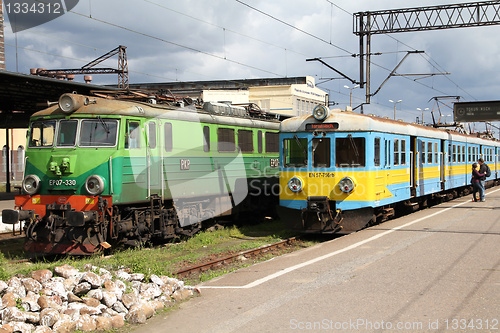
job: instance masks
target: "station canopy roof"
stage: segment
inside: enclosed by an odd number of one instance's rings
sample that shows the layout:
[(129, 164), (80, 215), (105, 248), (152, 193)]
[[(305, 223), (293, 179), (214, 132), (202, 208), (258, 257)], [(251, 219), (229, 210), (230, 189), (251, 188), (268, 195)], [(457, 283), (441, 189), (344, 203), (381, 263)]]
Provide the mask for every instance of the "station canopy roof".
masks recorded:
[(0, 70), (0, 128), (24, 128), (28, 127), (29, 118), (34, 113), (47, 107), (49, 102), (57, 102), (63, 93), (74, 92), (81, 94), (88, 95), (91, 91), (118, 90), (114, 87), (97, 85), (37, 76)]

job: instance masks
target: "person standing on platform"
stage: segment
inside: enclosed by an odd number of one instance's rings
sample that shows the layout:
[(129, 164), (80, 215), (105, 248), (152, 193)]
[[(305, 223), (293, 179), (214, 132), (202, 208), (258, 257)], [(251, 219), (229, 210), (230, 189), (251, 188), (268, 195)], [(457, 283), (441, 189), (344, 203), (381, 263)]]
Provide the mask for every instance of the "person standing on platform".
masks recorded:
[(473, 191), (472, 195), (473, 197), (472, 201), (477, 202), (478, 200), (476, 196), (477, 191), (481, 196), (480, 185), (480, 181), (484, 174), (481, 174), (477, 169), (478, 164), (473, 162), (472, 167), (472, 177), (471, 182), (473, 187)]
[(482, 158), (479, 158), (478, 160), (479, 166), (480, 164), (479, 174), (483, 174), (483, 175), (480, 180), (479, 183), (480, 188), (479, 189), (480, 201), (483, 202), (485, 201), (485, 181), (487, 176), (487, 172), (489, 168)]

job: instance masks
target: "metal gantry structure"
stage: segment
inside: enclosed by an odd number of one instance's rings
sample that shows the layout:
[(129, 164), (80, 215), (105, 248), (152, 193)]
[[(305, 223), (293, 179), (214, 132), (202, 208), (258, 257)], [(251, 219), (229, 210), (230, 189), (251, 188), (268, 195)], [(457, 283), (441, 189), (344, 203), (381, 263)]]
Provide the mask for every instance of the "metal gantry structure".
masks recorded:
[[(98, 58), (79, 68), (75, 69), (53, 69), (49, 70), (45, 69), (39, 69), (35, 72), (33, 74), (41, 76), (56, 77), (60, 75), (90, 74), (118, 74), (118, 87), (125, 90), (129, 88), (128, 68), (128, 64), (126, 52), (126, 46), (121, 45)], [(116, 55), (118, 55), (118, 68), (95, 68), (96, 65)]]
[(372, 35), (405, 32), (437, 30), (457, 28), (487, 26), (500, 24), (500, 0), (493, 1), (483, 1), (479, 2), (433, 6), (388, 10), (360, 12), (354, 14), (354, 34), (359, 35), (360, 59), (360, 87), (366, 89), (366, 100), (365, 104), (370, 104), (370, 97), (374, 95), (370, 93), (371, 38)]

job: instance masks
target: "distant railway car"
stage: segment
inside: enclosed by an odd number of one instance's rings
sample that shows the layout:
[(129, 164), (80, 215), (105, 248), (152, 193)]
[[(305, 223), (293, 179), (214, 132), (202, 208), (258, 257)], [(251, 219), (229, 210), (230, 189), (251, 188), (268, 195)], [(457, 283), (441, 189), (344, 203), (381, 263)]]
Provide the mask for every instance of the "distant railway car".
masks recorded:
[(430, 200), (451, 198), (470, 193), (471, 164), (482, 157), (493, 171), (486, 184), (497, 184), (499, 162), (500, 142), (446, 130), (337, 110), (331, 111), (325, 107), (317, 106), (312, 115), (291, 118), (283, 121), (280, 126), (280, 156), (282, 163), (280, 167), (280, 204), (279, 213), (282, 218), (292, 223), (294, 229), (310, 232), (325, 233), (347, 233), (356, 231), (372, 223), (378, 222), (394, 215), (398, 209), (414, 210), (421, 206), (426, 206)]
[(25, 175), (22, 185), (22, 193), (15, 198), (16, 209), (3, 211), (3, 222), (14, 224), (24, 220), (27, 251), (41, 253), (91, 254), (114, 245), (122, 244), (137, 246), (156, 240), (163, 241), (183, 235), (192, 235), (200, 229), (201, 222), (225, 215), (258, 215), (266, 210), (276, 208), (278, 197), (264, 197), (265, 187), (271, 187), (278, 182), (278, 120), (242, 107), (206, 102), (203, 109), (194, 105), (183, 107), (175, 106), (161, 98), (133, 99), (123, 95), (121, 99), (65, 94), (60, 97), (58, 104), (36, 113), (31, 117), (26, 152)]

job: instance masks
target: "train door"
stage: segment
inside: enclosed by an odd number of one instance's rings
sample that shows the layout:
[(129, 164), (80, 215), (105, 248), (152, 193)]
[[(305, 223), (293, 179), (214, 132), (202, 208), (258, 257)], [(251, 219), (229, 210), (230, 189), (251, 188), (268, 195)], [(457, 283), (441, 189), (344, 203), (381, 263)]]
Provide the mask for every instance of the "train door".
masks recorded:
[(445, 190), (446, 188), (446, 162), (445, 164), (446, 158), (446, 142), (445, 140), (441, 140), (441, 150), (439, 155), (440, 161), (439, 160), (440, 170), (440, 174), (441, 190)]
[(160, 195), (161, 171), (162, 169), (161, 164), (162, 160), (160, 156), (161, 152), (162, 140), (159, 140), (159, 136), (160, 128), (155, 120), (146, 123), (145, 129), (146, 131), (147, 147), (146, 152), (147, 174), (147, 180), (148, 196), (149, 198), (152, 194), (156, 194)]
[(130, 118), (126, 120), (125, 128), (124, 149), (125, 155), (123, 160), (122, 181), (122, 202), (129, 202), (137, 201), (145, 199), (144, 198), (147, 187), (147, 171), (146, 158), (144, 146), (144, 137), (142, 134), (141, 120)]
[(418, 172), (419, 156), (418, 151), (417, 137), (412, 136), (411, 138), (410, 136), (410, 182), (411, 186), (410, 190), (411, 194), (412, 197), (416, 196), (416, 192), (418, 185)]

